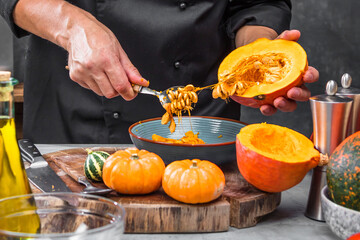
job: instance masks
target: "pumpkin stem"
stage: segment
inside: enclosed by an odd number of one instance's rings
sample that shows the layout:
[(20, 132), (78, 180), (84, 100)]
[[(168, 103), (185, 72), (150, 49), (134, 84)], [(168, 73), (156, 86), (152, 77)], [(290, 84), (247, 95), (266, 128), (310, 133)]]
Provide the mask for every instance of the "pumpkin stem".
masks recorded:
[(138, 154), (136, 153), (132, 153), (130, 158), (132, 159), (130, 160), (138, 160), (139, 158)]
[(318, 166), (324, 166), (328, 164), (329, 162), (329, 158), (328, 154), (324, 154), (320, 153), (320, 160)]
[(91, 149), (87, 148), (88, 149), (85, 149), (89, 155), (90, 154), (93, 152)]
[(190, 168), (198, 168), (197, 161), (196, 160), (192, 160), (192, 166), (191, 164)]

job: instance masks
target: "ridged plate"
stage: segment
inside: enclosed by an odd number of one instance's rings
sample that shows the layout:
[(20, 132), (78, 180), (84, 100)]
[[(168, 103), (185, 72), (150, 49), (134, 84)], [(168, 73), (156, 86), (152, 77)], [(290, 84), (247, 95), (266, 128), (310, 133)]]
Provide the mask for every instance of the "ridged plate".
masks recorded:
[[(178, 122), (179, 118), (174, 118), (177, 125), (176, 131), (171, 134), (167, 125), (161, 125), (161, 118), (150, 119), (138, 122), (129, 127), (129, 131), (130, 137), (135, 146), (140, 149), (144, 149), (158, 154), (163, 159), (166, 164), (176, 160), (191, 159), (195, 159), (208, 160), (217, 164), (221, 164), (230, 161), (236, 161), (235, 141), (240, 129), (246, 125), (245, 123), (235, 120), (215, 117), (199, 116), (195, 116), (191, 117), (181, 117), (181, 123)], [(194, 145), (188, 144), (177, 144), (156, 142), (152, 140), (152, 135), (155, 134), (168, 138), (179, 139), (184, 136), (185, 132), (192, 130), (195, 133), (199, 133), (199, 137), (207, 143)]]

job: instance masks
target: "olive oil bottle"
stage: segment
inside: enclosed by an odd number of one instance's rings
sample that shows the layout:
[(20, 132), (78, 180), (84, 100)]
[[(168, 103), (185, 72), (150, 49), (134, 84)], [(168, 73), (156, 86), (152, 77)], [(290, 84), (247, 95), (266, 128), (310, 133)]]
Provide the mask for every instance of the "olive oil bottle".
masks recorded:
[[(14, 85), (18, 83), (18, 81), (10, 77), (10, 72), (0, 71), (0, 200), (9, 197), (18, 195), (31, 194), (31, 189), (26, 174), (17, 143), (14, 116), (14, 104), (13, 91)], [(15, 200), (0, 204), (0, 240), (1, 238), (1, 230), (17, 232), (36, 233), (40, 226), (40, 220), (38, 216), (35, 212), (36, 208), (35, 203), (33, 198), (28, 198), (28, 200), (17, 202)], [(17, 217), (6, 217), (9, 211), (13, 211), (14, 209), (20, 211)], [(23, 214), (23, 212), (33, 212), (29, 214)]]

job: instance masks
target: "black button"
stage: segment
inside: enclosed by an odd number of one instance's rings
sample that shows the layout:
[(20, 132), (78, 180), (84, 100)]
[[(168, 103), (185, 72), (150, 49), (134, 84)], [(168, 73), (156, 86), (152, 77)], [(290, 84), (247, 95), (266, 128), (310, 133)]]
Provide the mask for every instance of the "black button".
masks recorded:
[(113, 114), (113, 118), (116, 119), (120, 118), (119, 117), (119, 113), (115, 112)]
[(187, 5), (185, 2), (181, 2), (179, 6), (181, 10), (182, 8), (182, 10), (186, 9)]
[(181, 65), (179, 61), (178, 61), (174, 63), (174, 66), (176, 69), (180, 68), (180, 64)]

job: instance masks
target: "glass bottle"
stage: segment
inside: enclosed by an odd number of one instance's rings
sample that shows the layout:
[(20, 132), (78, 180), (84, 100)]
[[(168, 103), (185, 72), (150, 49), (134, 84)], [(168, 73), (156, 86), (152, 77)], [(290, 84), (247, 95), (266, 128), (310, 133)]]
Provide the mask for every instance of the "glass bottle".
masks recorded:
[(0, 198), (32, 193), (30, 187), (23, 164), (20, 157), (20, 152), (17, 144), (16, 135), (14, 115), (14, 106), (13, 89), (15, 84), (17, 84), (17, 80), (10, 77), (10, 72), (0, 71), (0, 187)]
[[(30, 194), (31, 190), (24, 166), (17, 143), (14, 116), (14, 99), (13, 94), (14, 86), (18, 83), (17, 79), (11, 78), (11, 73), (7, 71), (0, 71), (0, 199), (19, 195)], [(24, 203), (12, 202), (9, 206), (0, 208), (0, 230), (4, 230), (18, 232), (36, 233), (40, 225), (40, 222), (37, 214), (35, 214), (24, 216), (19, 216), (19, 218), (13, 221), (6, 221), (5, 217), (7, 210), (14, 209), (24, 209)], [(36, 207), (33, 200), (29, 199), (29, 200), (25, 207), (31, 210), (35, 209)]]

